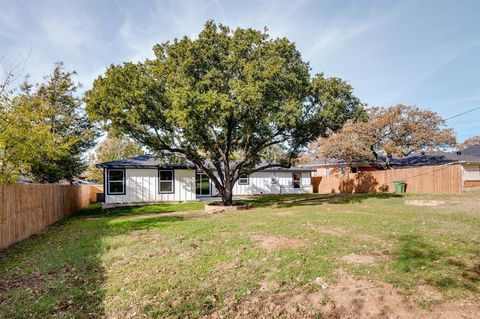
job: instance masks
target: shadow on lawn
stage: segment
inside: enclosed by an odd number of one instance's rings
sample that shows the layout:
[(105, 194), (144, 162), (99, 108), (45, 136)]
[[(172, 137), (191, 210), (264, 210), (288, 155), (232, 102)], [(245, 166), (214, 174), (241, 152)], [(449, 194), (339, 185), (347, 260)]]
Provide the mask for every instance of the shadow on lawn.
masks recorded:
[[(13, 246), (0, 254), (0, 318), (20, 318), (33, 317), (37, 318), (58, 317), (92, 318), (105, 317), (103, 302), (105, 295), (102, 286), (105, 280), (105, 270), (102, 264), (102, 256), (105, 251), (103, 243), (104, 238), (130, 232), (130, 231), (164, 227), (171, 223), (183, 221), (185, 217), (173, 216), (160, 216), (156, 217), (126, 219), (102, 218), (89, 219), (74, 217), (68, 218), (50, 227), (42, 234), (36, 235)], [(89, 212), (83, 212), (79, 215), (96, 215), (91, 208)]]
[(396, 254), (397, 255), (396, 266), (404, 273), (426, 272), (427, 282), (440, 288), (449, 288), (460, 287), (474, 292), (478, 292), (478, 285), (480, 282), (480, 263), (467, 264), (462, 260), (448, 252), (425, 241), (425, 239), (418, 235), (404, 235), (399, 238)]
[(204, 203), (196, 202), (186, 202), (184, 203), (157, 203), (152, 205), (148, 204), (133, 206), (125, 206), (102, 210), (100, 203), (94, 204), (78, 213), (76, 216), (84, 217), (97, 218), (110, 217), (114, 218), (124, 216), (153, 216), (165, 213), (170, 213), (184, 211), (189, 211), (202, 210), (204, 207)]
[(346, 204), (359, 203), (370, 198), (386, 199), (395, 198), (400, 198), (404, 196), (391, 193), (367, 193), (365, 194), (318, 194), (314, 195), (310, 194), (299, 194), (291, 195), (287, 194), (283, 195), (265, 195), (254, 197), (252, 201), (248, 201), (252, 206), (257, 208), (273, 206), (280, 208), (288, 208), (296, 206), (317, 205), (326, 203), (331, 204)]

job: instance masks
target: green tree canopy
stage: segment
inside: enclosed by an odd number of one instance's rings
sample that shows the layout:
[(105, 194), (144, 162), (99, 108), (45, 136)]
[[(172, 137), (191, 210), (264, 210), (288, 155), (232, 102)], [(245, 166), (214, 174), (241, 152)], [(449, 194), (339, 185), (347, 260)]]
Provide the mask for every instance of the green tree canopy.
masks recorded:
[(45, 82), (37, 85), (34, 92), (26, 92), (27, 99), (39, 100), (37, 110), (43, 113), (43, 122), (48, 125), (58, 151), (53, 153), (45, 151), (41, 155), (39, 159), (35, 159), (30, 162), (31, 174), (35, 181), (52, 183), (64, 179), (70, 180), (84, 171), (87, 166), (83, 158), (84, 153), (93, 146), (97, 135), (94, 127), (87, 117), (83, 107), (83, 103), (77, 92), (80, 87), (73, 79), (77, 72), (66, 72), (62, 62), (55, 64), (52, 74), (45, 77)]
[[(92, 119), (102, 121), (111, 129), (126, 134), (157, 153), (168, 152), (180, 154), (193, 163), (211, 178), (226, 205), (231, 204), (233, 186), (241, 173), (251, 173), (261, 169), (277, 166), (289, 167), (307, 143), (331, 130), (339, 130), (347, 119), (355, 118), (362, 113), (361, 103), (353, 94), (349, 84), (337, 78), (327, 78), (322, 74), (311, 77), (308, 63), (304, 62), (295, 45), (285, 38), (271, 39), (267, 33), (251, 29), (231, 29), (223, 25), (218, 26), (210, 20), (196, 39), (186, 37), (154, 46), (155, 59), (137, 63), (130, 62), (110, 66), (104, 74), (96, 79), (92, 88), (86, 95), (87, 110)], [(275, 163), (271, 158), (263, 156), (273, 145), (277, 148), (274, 154), (283, 154), (282, 158), (275, 157)]]
[(43, 113), (37, 109), (40, 100), (24, 93), (30, 86), (24, 83), (19, 89), (11, 87), (18, 77), (19, 70), (23, 64), (23, 62), (6, 67), (2, 64), (4, 75), (0, 82), (0, 183), (9, 183), (16, 182), (20, 176), (29, 176), (30, 168), (29, 163), (34, 160), (38, 160), (41, 153), (54, 149), (54, 141), (49, 127), (43, 120)]
[(85, 170), (86, 166), (83, 156), (84, 152), (93, 146), (97, 131), (88, 119), (84, 109), (82, 101), (77, 95), (78, 85), (73, 80), (73, 76), (77, 73), (64, 71), (62, 63), (56, 63), (51, 75), (45, 77), (45, 82), (35, 85), (25, 82), (21, 85), (20, 90), (13, 90), (3, 94), (0, 103), (1, 120), (0, 145), (0, 180), (4, 182), (14, 182), (21, 175), (31, 177), (35, 182), (44, 183), (52, 183), (64, 179), (71, 179)]

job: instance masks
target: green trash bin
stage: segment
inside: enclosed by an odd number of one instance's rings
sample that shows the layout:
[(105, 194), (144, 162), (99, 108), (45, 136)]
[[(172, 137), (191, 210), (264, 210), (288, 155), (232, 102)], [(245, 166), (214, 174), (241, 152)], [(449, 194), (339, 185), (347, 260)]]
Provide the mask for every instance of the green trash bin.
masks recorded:
[(405, 192), (406, 186), (406, 182), (398, 180), (394, 181), (393, 180), (395, 192), (397, 194), (404, 194)]

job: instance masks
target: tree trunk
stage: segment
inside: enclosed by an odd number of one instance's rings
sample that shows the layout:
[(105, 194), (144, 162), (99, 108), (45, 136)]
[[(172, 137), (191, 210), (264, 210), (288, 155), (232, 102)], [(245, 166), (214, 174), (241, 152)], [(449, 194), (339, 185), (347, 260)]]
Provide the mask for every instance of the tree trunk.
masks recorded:
[(233, 203), (233, 183), (227, 181), (225, 182), (225, 186), (224, 188), (220, 190), (220, 195), (222, 198), (222, 204), (225, 206), (231, 206)]
[(391, 161), (393, 156), (391, 154), (387, 154), (386, 159), (386, 165), (387, 169), (391, 169)]

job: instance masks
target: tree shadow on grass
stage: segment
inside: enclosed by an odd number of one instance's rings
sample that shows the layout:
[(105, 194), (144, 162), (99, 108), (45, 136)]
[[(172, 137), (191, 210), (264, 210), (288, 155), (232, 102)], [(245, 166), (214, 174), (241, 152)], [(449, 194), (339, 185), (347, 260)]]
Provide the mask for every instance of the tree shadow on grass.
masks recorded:
[(97, 218), (110, 217), (114, 218), (124, 216), (147, 216), (151, 215), (153, 216), (165, 213), (168, 213), (184, 211), (194, 211), (203, 209), (205, 203), (193, 202), (186, 202), (184, 203), (156, 203), (152, 205), (146, 204), (142, 205), (118, 207), (104, 210), (101, 209), (101, 204), (97, 203), (92, 205), (88, 208), (81, 211), (76, 216), (80, 217)]
[(399, 238), (399, 244), (397, 250), (397, 266), (405, 272), (409, 272), (415, 270), (423, 268), (432, 267), (434, 262), (442, 256), (441, 250), (429, 244), (421, 237), (417, 235), (404, 235)]
[(131, 231), (166, 227), (172, 223), (183, 221), (185, 217), (175, 216), (157, 216), (159, 217), (135, 218), (128, 219), (102, 218), (90, 219), (74, 217), (68, 218), (48, 228), (41, 234), (33, 236), (11, 247), (0, 254), (0, 318), (23, 318), (32, 317), (39, 318), (62, 317), (87, 318), (97, 318), (105, 316), (103, 301), (105, 297), (105, 292), (102, 286), (105, 280), (105, 270), (102, 263), (102, 257), (105, 251), (102, 240), (107, 237), (124, 234)]
[(447, 250), (443, 250), (428, 243), (420, 235), (405, 235), (400, 237), (396, 251), (396, 260), (395, 265), (401, 272), (415, 274), (413, 273), (423, 272), (422, 279), (432, 285), (442, 288), (462, 288), (477, 293), (480, 282), (480, 263), (476, 262), (469, 266), (462, 259), (457, 256), (450, 255)]
[(380, 199), (401, 198), (404, 196), (391, 193), (368, 193), (364, 194), (304, 194), (295, 196), (289, 195), (266, 195), (258, 196), (247, 202), (255, 208), (271, 207), (288, 208), (299, 206), (327, 204), (345, 204), (360, 203), (367, 199), (374, 198)]

